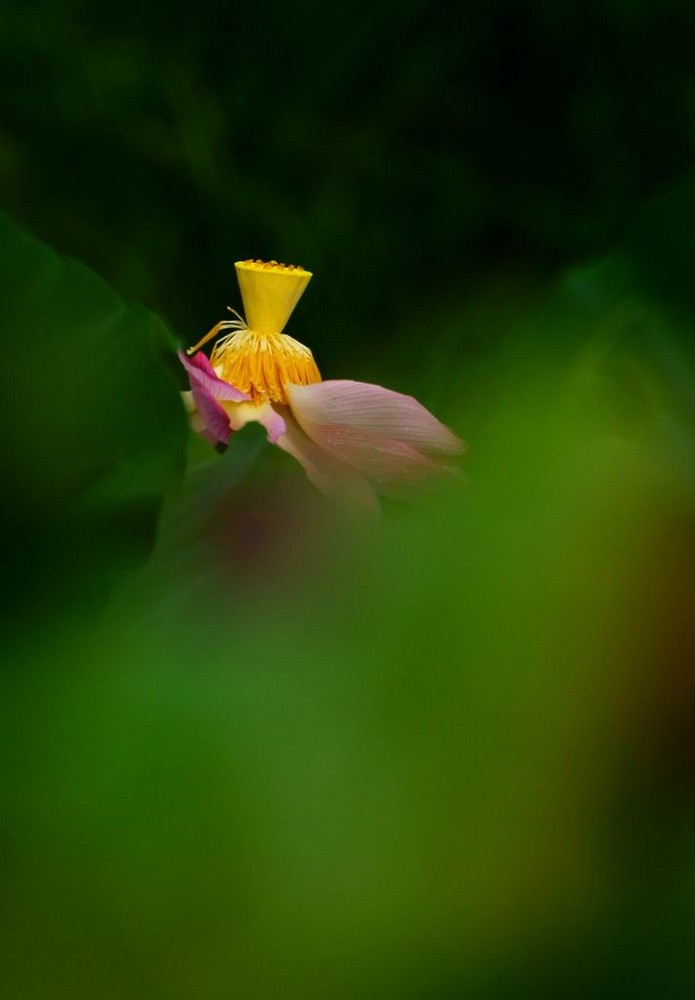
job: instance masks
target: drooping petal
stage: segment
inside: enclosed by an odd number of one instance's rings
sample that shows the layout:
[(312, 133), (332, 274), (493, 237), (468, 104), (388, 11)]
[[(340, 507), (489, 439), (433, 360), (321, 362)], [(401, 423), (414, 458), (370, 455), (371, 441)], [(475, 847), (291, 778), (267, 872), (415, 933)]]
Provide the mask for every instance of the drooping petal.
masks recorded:
[(326, 435), (330, 436), (334, 428), (349, 428), (408, 444), (426, 454), (459, 455), (466, 449), (463, 442), (414, 398), (376, 385), (347, 380), (330, 380), (311, 385), (286, 387), (292, 409), (300, 424), (317, 440)]
[(191, 395), (197, 411), (192, 420), (193, 429), (213, 445), (227, 444), (232, 433), (229, 418), (223, 407), (207, 392), (195, 385), (193, 378)]
[(200, 351), (189, 358), (183, 351), (179, 351), (178, 356), (188, 373), (192, 390), (197, 387), (208, 394), (214, 399), (236, 401), (248, 401), (250, 397), (229, 383), (218, 377), (205, 354)]
[(283, 416), (287, 430), (277, 438), (277, 445), (300, 462), (310, 480), (321, 492), (347, 506), (370, 513), (378, 513), (379, 503), (374, 490), (367, 479), (349, 465), (334, 457), (310, 439), (291, 414), (287, 407)]
[[(213, 445), (227, 444), (231, 435), (231, 427), (229, 417), (218, 400), (245, 400), (249, 398), (231, 385), (218, 378), (205, 355), (199, 352), (190, 359), (180, 350), (178, 355), (188, 374), (191, 388), (189, 399), (195, 407), (195, 412), (191, 415), (193, 428)], [(188, 394), (184, 394), (184, 403)]]
[(348, 381), (330, 381), (310, 386), (288, 386), (288, 395), (294, 416), (307, 435), (326, 452), (352, 467), (366, 477), (382, 492), (402, 496), (434, 477), (451, 473), (450, 459), (464, 450), (463, 442), (413, 398), (376, 386)]
[(312, 439), (331, 455), (350, 465), (372, 481), (382, 492), (395, 488), (415, 486), (450, 469), (444, 461), (425, 454), (407, 443), (372, 432), (348, 427), (322, 428)]

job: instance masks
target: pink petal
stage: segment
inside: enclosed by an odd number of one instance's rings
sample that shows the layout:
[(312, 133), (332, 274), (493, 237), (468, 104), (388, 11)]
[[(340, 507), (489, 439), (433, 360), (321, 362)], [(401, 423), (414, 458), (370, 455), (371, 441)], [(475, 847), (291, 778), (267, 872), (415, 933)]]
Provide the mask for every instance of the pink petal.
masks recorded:
[(226, 402), (222, 404), (228, 416), (232, 430), (237, 431), (241, 429), (251, 422), (259, 423), (266, 429), (268, 441), (275, 444), (279, 436), (286, 432), (286, 424), (282, 414), (284, 411), (288, 413), (290, 408), (267, 402), (254, 404), (248, 403)]
[(196, 410), (192, 421), (194, 429), (213, 445), (228, 443), (231, 433), (230, 421), (223, 407), (218, 403), (216, 399), (237, 399), (239, 395), (246, 400), (246, 396), (216, 376), (206, 356), (200, 352), (190, 359), (180, 350), (178, 355), (188, 374), (191, 387), (191, 398)]
[(378, 499), (367, 479), (345, 463), (336, 459), (310, 439), (301, 428), (288, 409), (284, 417), (286, 428), (285, 433), (278, 437), (277, 445), (298, 460), (305, 470), (310, 481), (324, 494), (339, 501), (345, 505), (371, 513), (377, 513), (379, 509)]
[(464, 450), (463, 442), (414, 399), (376, 386), (347, 381), (331, 381), (308, 386), (288, 386), (287, 390), (294, 416), (307, 435), (326, 452), (352, 467), (372, 482), (381, 492), (404, 496), (433, 477), (451, 474), (450, 459)]
[(192, 397), (197, 409), (197, 415), (200, 421), (200, 427), (193, 427), (207, 440), (214, 445), (221, 444), (227, 444), (232, 433), (229, 418), (222, 406), (207, 392), (194, 384), (194, 379), (191, 379), (192, 387)]
[(438, 475), (449, 467), (442, 460), (425, 454), (408, 443), (371, 432), (347, 427), (322, 427), (312, 434), (313, 440), (332, 455), (351, 465), (378, 485), (408, 486), (419, 483), (433, 475)]
[[(287, 423), (286, 418), (282, 415), (270, 403), (258, 418), (258, 422), (264, 426), (267, 432), (268, 441), (273, 444), (277, 444), (280, 437), (287, 432)], [(288, 411), (288, 407), (282, 407), (283, 410)]]
[(286, 386), (291, 407), (299, 422), (315, 439), (323, 433), (323, 429), (341, 427), (378, 435), (382, 438), (399, 441), (411, 445), (420, 452), (449, 455), (460, 455), (465, 449), (463, 442), (414, 398), (371, 384), (345, 380), (331, 380), (305, 386)]
[(188, 373), (192, 389), (199, 388), (215, 399), (235, 401), (248, 401), (250, 397), (222, 379), (217, 376), (204, 352), (199, 352), (189, 358), (184, 352), (179, 350), (178, 356)]

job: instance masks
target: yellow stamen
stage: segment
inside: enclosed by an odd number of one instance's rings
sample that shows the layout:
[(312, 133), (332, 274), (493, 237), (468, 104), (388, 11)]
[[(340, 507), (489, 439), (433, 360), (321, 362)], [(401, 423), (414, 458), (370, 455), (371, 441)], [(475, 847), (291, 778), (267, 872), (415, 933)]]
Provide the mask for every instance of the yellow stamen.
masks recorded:
[(247, 329), (230, 334), (215, 345), (210, 359), (213, 367), (221, 378), (248, 394), (253, 402), (264, 402), (268, 400), (281, 403), (288, 403), (285, 384), (306, 385), (321, 381), (321, 376), (310, 350), (286, 334), (259, 334), (255, 330)]
[(228, 310), (237, 318), (234, 320), (228, 320), (219, 322), (192, 347), (186, 349), (186, 353), (190, 356), (198, 350), (221, 332), (228, 329), (239, 330), (246, 329), (247, 325), (241, 316), (235, 310), (228, 307)]

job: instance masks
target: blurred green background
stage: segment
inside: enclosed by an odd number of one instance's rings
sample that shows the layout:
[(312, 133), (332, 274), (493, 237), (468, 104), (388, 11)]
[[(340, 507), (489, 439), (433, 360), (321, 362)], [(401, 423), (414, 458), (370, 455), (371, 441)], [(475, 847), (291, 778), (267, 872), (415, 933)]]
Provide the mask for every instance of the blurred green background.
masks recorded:
[[(2, 994), (17, 1000), (65, 998), (507, 1000), (518, 998), (688, 998), (695, 995), (695, 684), (693, 677), (695, 526), (695, 141), (694, 8), (683, 0), (509, 3), (258, 4), (2, 0), (0, 8), (0, 310), (4, 373), (3, 543), (5, 652), (2, 679)], [(250, 256), (298, 262), (316, 274), (289, 327), (315, 354), (325, 378), (360, 378), (415, 395), (469, 442), (461, 484), (417, 507), (387, 503), (379, 525), (356, 524), (313, 493), (300, 468), (249, 426), (222, 457), (187, 431), (175, 345), (192, 343), (239, 302), (232, 262)]]

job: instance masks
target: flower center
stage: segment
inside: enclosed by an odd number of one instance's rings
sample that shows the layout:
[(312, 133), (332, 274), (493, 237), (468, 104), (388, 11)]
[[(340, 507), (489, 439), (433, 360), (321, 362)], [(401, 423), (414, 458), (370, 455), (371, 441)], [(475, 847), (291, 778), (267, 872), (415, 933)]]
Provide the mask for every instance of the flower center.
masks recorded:
[(311, 277), (312, 273), (298, 266), (249, 259), (237, 262), (235, 267), (246, 315), (246, 321), (233, 310), (236, 319), (219, 322), (187, 353), (192, 354), (224, 330), (232, 330), (215, 343), (210, 361), (218, 376), (250, 396), (252, 403), (272, 402), (287, 403), (285, 384), (308, 385), (322, 380), (310, 350), (282, 331)]
[(304, 385), (321, 382), (321, 375), (309, 349), (288, 335), (279, 333), (263, 334), (251, 329), (242, 329), (224, 337), (215, 344), (210, 359), (212, 366), (220, 377), (251, 397), (252, 402), (257, 403), (268, 401), (288, 403), (285, 384)]

